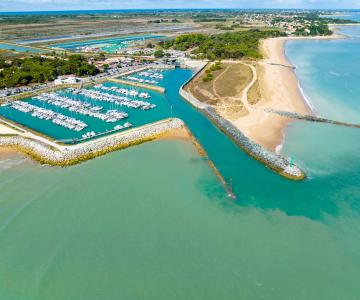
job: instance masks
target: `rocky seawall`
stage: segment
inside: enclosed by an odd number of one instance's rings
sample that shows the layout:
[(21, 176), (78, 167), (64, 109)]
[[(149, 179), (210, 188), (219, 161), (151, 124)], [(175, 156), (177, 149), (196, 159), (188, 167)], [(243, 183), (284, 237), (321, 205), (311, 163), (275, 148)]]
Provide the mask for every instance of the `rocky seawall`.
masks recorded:
[(252, 141), (247, 137), (236, 127), (230, 122), (218, 115), (214, 108), (208, 107), (203, 110), (206, 115), (227, 135), (233, 140), (246, 152), (251, 156), (260, 161), (281, 175), (290, 179), (301, 180), (305, 178), (305, 173), (288, 159), (280, 155), (274, 153), (265, 149), (260, 145)]
[(63, 147), (57, 149), (47, 144), (37, 140), (31, 139), (18, 135), (9, 136), (7, 135), (0, 136), (0, 146), (9, 147), (29, 156), (40, 163), (58, 166), (67, 166), (76, 164), (105, 154), (114, 151), (122, 149), (156, 139), (174, 129), (179, 129), (185, 126), (183, 121), (179, 119), (174, 118), (164, 120), (138, 128), (132, 129), (127, 132), (112, 135), (102, 138), (73, 146)]
[[(294, 180), (302, 180), (306, 178), (306, 174), (298, 167), (287, 158), (267, 150), (260, 145), (252, 141), (230, 122), (223, 118), (210, 106), (200, 101), (183, 88), (193, 79), (190, 79), (187, 83), (182, 86), (179, 91), (180, 95), (192, 105), (207, 115), (212, 120), (215, 125), (240, 146), (244, 151), (257, 160), (261, 162), (282, 176)], [(192, 77), (194, 78), (198, 72)]]

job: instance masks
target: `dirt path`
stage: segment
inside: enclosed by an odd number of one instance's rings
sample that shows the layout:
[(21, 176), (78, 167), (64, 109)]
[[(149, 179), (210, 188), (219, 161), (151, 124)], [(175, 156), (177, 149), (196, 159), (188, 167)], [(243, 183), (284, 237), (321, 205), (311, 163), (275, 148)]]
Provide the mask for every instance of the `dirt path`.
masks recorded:
[(254, 108), (248, 101), (248, 95), (249, 91), (256, 82), (258, 79), (257, 73), (255, 68), (253, 65), (245, 63), (241, 63), (244, 65), (250, 67), (253, 76), (251, 82), (247, 85), (243, 91), (242, 100), (243, 103), (246, 109), (249, 111), (253, 110)]
[[(248, 85), (244, 88), (241, 94), (241, 100), (242, 104), (231, 104), (217, 105), (216, 107), (218, 108), (225, 109), (225, 110), (230, 107), (237, 107), (244, 106), (248, 112), (249, 111), (256, 109), (248, 102), (248, 95), (249, 91), (256, 82), (258, 79), (257, 73), (255, 68), (253, 65), (242, 62), (236, 62), (244, 65), (250, 68), (252, 72), (252, 79)], [(227, 70), (230, 66), (221, 74), (221, 75), (215, 79), (213, 85), (214, 93), (220, 98), (218, 94), (217, 95), (216, 90), (214, 87), (215, 81), (219, 79)], [(239, 97), (235, 96), (236, 97), (228, 97), (228, 99), (230, 99), (234, 101), (235, 102), (239, 100)]]

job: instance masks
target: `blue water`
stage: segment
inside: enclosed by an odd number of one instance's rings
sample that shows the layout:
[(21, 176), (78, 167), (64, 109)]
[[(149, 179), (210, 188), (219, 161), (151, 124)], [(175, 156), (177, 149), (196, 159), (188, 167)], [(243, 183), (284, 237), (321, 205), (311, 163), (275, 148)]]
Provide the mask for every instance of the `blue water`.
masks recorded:
[(339, 14), (340, 15), (335, 15), (329, 17), (340, 19), (343, 19), (356, 21), (360, 22), (360, 11), (356, 10), (352, 10), (354, 11), (345, 11)]
[[(125, 77), (121, 76), (118, 78), (123, 79), (130, 81), (133, 81), (138, 82), (135, 80), (133, 80), (126, 78), (127, 76), (134, 77), (140, 79), (144, 79), (153, 80), (157, 82), (156, 84), (149, 84), (152, 85), (163, 87), (170, 85), (169, 78), (169, 76), (166, 76), (166, 72), (167, 73), (170, 71), (166, 71), (164, 78), (160, 79), (155, 78), (151, 78), (138, 75), (140, 74), (138, 73), (144, 72), (142, 71), (140, 72), (139, 72), (124, 76)], [(153, 73), (163, 73), (164, 75), (163, 71), (159, 70), (147, 69), (145, 71), (149, 71)], [(145, 82), (144, 82), (145, 84), (147, 83)]]
[(42, 52), (41, 50), (28, 47), (19, 46), (13, 45), (2, 43), (0, 43), (0, 49), (9, 50), (14, 50), (18, 52), (34, 52), (39, 53), (37, 52)]
[[(342, 129), (349, 133), (348, 138), (360, 142), (360, 131), (352, 128), (327, 127), (314, 124), (310, 132), (307, 128), (308, 123), (295, 123), (290, 127), (293, 131), (289, 133), (284, 146), (284, 152), (288, 155), (294, 157), (296, 161), (309, 175), (310, 179), (303, 182), (296, 182), (285, 180), (267, 168), (262, 164), (252, 159), (212, 124), (210, 120), (187, 103), (179, 95), (179, 87), (192, 76), (190, 70), (177, 69), (172, 71), (166, 71), (166, 92), (165, 97), (168, 104), (168, 109), (163, 116), (170, 114), (169, 103), (172, 107), (172, 116), (183, 119), (226, 180), (232, 179), (234, 191), (238, 197), (236, 202), (243, 207), (255, 207), (265, 209), (280, 210), (291, 216), (303, 216), (315, 220), (322, 220), (328, 214), (335, 216), (340, 214), (342, 208), (350, 206), (359, 212), (360, 206), (360, 178), (357, 174), (360, 167), (360, 151), (352, 146), (357, 144), (342, 143), (335, 145), (342, 137)], [(305, 141), (306, 134), (317, 133), (313, 141), (310, 137)], [(343, 198), (344, 191), (351, 191), (350, 197)], [(296, 125), (302, 130), (298, 135), (295, 130)], [(302, 53), (309, 48), (297, 48)], [(325, 136), (321, 130), (329, 128)], [(323, 152), (324, 148), (332, 151)], [(331, 141), (332, 137), (336, 137), (335, 141)], [(340, 129), (341, 133), (336, 134)], [(147, 114), (152, 112), (143, 112)]]
[(117, 44), (121, 45), (124, 42), (133, 41), (137, 41), (151, 39), (158, 39), (163, 37), (164, 36), (154, 35), (143, 35), (139, 36), (130, 36), (118, 38), (109, 38), (96, 40), (92, 40), (76, 42), (71, 42), (56, 44), (51, 45), (54, 47), (61, 48), (69, 50), (72, 50), (78, 47), (106, 44), (112, 44), (116, 45)]
[(305, 96), (310, 99), (316, 111), (321, 115), (338, 120), (354, 122), (360, 122), (360, 85), (357, 83), (359, 79), (360, 51), (360, 26), (345, 26), (341, 28), (341, 32), (352, 37), (348, 39), (330, 40), (325, 40), (289, 41), (286, 45), (286, 52), (292, 64), (298, 67), (296, 71), (299, 77), (301, 84), (305, 89)]
[(58, 36), (55, 36), (43, 38), (36, 38), (24, 40), (17, 40), (17, 43), (24, 44), (28, 44), (40, 42), (51, 40), (62, 39), (66, 38), (70, 38), (72, 36), (66, 35), (62, 35)]
[[(318, 114), (341, 121), (360, 123), (360, 75), (358, 66), (360, 65), (360, 26), (347, 26), (341, 31), (352, 37), (348, 39), (313, 41), (291, 41), (286, 44), (286, 53), (291, 62), (298, 67), (297, 72), (303, 92), (311, 102)], [(285, 153), (294, 157), (309, 173), (312, 178), (311, 182), (319, 180), (326, 180), (332, 195), (320, 194), (327, 204), (333, 199), (337, 199), (337, 205), (348, 205), (357, 210), (359, 206), (359, 192), (360, 180), (359, 176), (360, 142), (360, 133), (358, 129), (319, 124), (298, 122), (290, 125), (286, 132), (286, 138), (284, 148)]]
[[(1, 115), (20, 124), (58, 140), (68, 140), (79, 139), (85, 133), (91, 131), (98, 133), (104, 133), (112, 129), (117, 125), (122, 125), (126, 122), (132, 123), (134, 127), (140, 126), (166, 118), (170, 116), (170, 107), (164, 94), (137, 88), (138, 92), (148, 92), (152, 98), (145, 100), (157, 106), (153, 110), (144, 111), (139, 109), (129, 108), (110, 103), (89, 99), (84, 96), (70, 93), (66, 90), (58, 91), (59, 94), (77, 100), (90, 103), (93, 106), (102, 106), (104, 111), (115, 109), (128, 113), (129, 117), (114, 123), (107, 123), (99, 119), (87, 116), (58, 107), (32, 98), (24, 100), (36, 106), (46, 108), (70, 117), (83, 121), (90, 126), (79, 132), (74, 131), (52, 123), (52, 120), (44, 120), (32, 117), (31, 114), (20, 112), (8, 106), (0, 107), (0, 115)], [(115, 86), (121, 88), (133, 89), (129, 86), (108, 82), (103, 84), (108, 87)], [(106, 93), (115, 94), (117, 93), (106, 91)]]

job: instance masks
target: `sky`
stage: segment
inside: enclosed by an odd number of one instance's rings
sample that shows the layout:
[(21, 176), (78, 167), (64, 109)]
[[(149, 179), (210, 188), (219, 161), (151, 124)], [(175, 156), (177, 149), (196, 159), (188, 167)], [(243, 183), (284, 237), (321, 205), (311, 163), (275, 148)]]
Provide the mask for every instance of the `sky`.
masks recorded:
[(4, 12), (11, 11), (34, 11), (57, 10), (82, 10), (99, 9), (103, 10), (110, 9), (140, 9), (163, 8), (304, 8), (339, 9), (343, 8), (360, 9), (360, 0), (0, 0), (0, 11)]

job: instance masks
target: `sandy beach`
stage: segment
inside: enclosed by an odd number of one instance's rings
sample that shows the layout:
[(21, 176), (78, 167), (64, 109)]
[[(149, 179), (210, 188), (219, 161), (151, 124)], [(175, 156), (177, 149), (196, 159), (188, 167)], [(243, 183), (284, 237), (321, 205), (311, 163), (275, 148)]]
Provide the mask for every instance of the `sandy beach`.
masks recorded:
[(285, 38), (272, 38), (262, 41), (261, 45), (262, 51), (265, 58), (260, 62), (257, 74), (261, 91), (261, 100), (257, 104), (253, 105), (248, 115), (241, 118), (234, 122), (236, 126), (242, 130), (249, 138), (265, 147), (266, 149), (274, 151), (279, 144), (281, 144), (283, 136), (283, 130), (291, 119), (268, 113), (265, 109), (273, 109), (307, 114), (311, 112), (304, 99), (299, 88), (297, 78), (291, 65), (287, 60), (284, 51)]
[(292, 119), (279, 116), (266, 112), (267, 109), (279, 110), (299, 113), (304, 114), (311, 114), (312, 112), (305, 100), (299, 88), (299, 82), (295, 74), (294, 69), (287, 59), (285, 54), (284, 45), (287, 40), (302, 39), (330, 39), (347, 38), (343, 35), (335, 34), (331, 36), (319, 37), (294, 37), (274, 38), (266, 39), (261, 42), (261, 48), (264, 58), (259, 63), (256, 74), (259, 81), (261, 93), (261, 100), (250, 108), (249, 114), (235, 121), (233, 124), (243, 131), (249, 138), (258, 143), (267, 149), (273, 151), (282, 143), (284, 130), (288, 124)]

